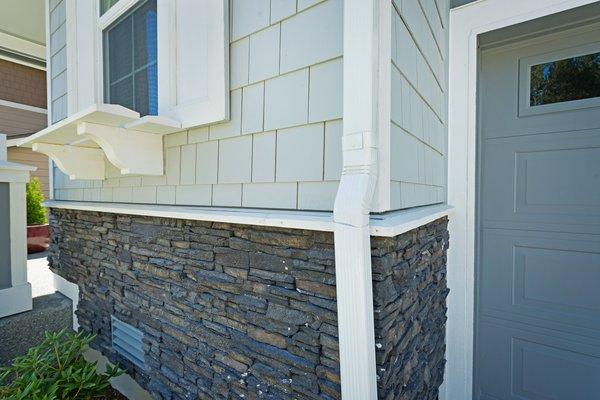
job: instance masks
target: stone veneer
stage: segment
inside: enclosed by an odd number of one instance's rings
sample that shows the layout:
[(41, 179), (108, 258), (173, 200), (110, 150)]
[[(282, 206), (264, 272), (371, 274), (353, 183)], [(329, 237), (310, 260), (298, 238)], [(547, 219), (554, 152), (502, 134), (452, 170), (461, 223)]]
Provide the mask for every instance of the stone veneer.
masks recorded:
[(445, 344), (446, 300), (448, 292), (446, 281), (446, 254), (448, 243), (447, 219), (443, 218), (394, 238), (372, 237), (372, 263), (377, 372), (378, 380), (378, 398), (389, 400), (432, 400), (438, 398), (438, 390), (443, 380)]
[[(50, 264), (53, 271), (80, 287), (78, 316), (81, 327), (98, 335), (92, 346), (126, 368), (137, 381), (158, 399), (257, 399), (340, 399), (340, 388), (333, 234), (321, 232), (56, 209), (52, 209), (50, 222), (52, 231)], [(436, 399), (444, 365), (445, 297), (445, 252), (448, 240), (446, 220), (442, 219), (394, 238), (372, 238), (378, 388), (381, 399)], [(118, 356), (111, 347), (111, 314), (143, 331), (146, 368), (142, 370)]]

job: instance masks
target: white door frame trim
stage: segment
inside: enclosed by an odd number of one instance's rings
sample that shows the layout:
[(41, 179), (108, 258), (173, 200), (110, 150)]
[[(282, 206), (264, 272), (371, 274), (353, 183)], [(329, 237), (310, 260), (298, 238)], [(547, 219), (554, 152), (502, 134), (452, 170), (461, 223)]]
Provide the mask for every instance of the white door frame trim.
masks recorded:
[(448, 171), (448, 203), (456, 208), (449, 224), (451, 244), (448, 253), (448, 283), (450, 290), (448, 300), (447, 344), (445, 380), (441, 392), (441, 399), (473, 399), (474, 312), (475, 298), (475, 208), (477, 109), (478, 54), (478, 36), (484, 33), (592, 3), (597, 0), (480, 0), (451, 10), (450, 22), (449, 110)]

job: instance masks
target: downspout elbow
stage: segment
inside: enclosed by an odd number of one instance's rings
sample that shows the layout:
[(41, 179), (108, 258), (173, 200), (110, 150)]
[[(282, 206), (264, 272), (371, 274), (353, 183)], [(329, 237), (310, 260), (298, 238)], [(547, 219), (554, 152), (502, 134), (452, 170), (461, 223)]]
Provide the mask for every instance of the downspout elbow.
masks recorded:
[(344, 166), (334, 205), (334, 222), (345, 225), (356, 227), (365, 227), (369, 225), (369, 217), (377, 179), (377, 150), (373, 138), (373, 132), (360, 132), (343, 137), (344, 161)]

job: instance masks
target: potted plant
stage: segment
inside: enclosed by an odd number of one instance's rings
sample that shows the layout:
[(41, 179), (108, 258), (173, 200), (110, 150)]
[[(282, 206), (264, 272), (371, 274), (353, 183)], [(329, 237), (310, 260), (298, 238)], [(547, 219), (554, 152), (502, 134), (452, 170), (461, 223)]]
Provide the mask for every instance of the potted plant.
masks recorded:
[(42, 205), (44, 199), (41, 188), (40, 182), (38, 178), (32, 178), (30, 182), (26, 184), (26, 199), (27, 221), (27, 243), (28, 253), (34, 253), (44, 251), (49, 247), (50, 232), (45, 209)]

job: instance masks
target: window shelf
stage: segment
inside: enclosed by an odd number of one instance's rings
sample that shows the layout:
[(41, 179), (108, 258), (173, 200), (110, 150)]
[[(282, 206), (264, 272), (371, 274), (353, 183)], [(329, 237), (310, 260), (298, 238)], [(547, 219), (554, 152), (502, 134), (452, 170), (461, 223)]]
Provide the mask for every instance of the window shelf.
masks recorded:
[(24, 147), (29, 147), (50, 157), (64, 173), (72, 179), (105, 179), (105, 159), (117, 167), (122, 174), (164, 175), (162, 135), (182, 131), (181, 124), (177, 121), (161, 116), (147, 116), (140, 118), (138, 113), (118, 105), (108, 104), (96, 104), (22, 140), (18, 145)]

